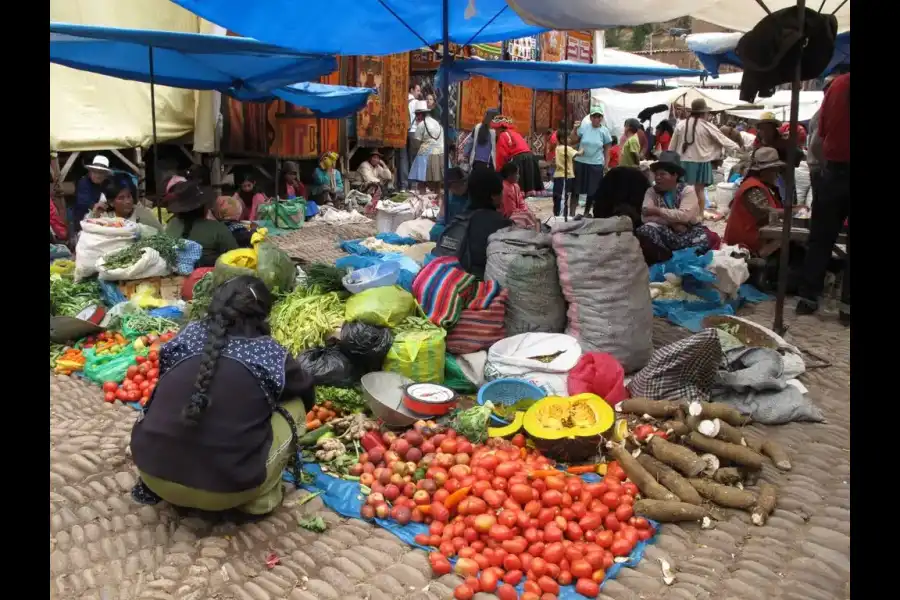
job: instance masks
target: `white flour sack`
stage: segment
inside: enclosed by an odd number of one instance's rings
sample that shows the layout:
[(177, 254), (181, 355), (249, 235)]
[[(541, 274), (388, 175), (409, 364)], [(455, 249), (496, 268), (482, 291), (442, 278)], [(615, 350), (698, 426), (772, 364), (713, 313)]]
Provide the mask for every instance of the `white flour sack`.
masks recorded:
[(566, 333), (578, 339), (585, 352), (594, 351), (610, 353), (621, 363), (628, 374), (646, 366), (652, 352), (652, 307), (649, 289), (649, 274), (639, 243), (634, 235), (631, 220), (622, 216), (604, 219), (586, 219), (555, 224), (552, 230), (552, 245), (556, 255), (561, 287), (568, 306), (568, 324)]

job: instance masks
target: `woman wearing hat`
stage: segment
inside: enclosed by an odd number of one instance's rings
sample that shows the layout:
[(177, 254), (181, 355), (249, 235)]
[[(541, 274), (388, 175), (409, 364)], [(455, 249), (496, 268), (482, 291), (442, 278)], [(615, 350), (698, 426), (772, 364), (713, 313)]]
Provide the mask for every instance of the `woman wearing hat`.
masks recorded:
[(523, 193), (527, 196), (531, 192), (543, 190), (542, 178), (538, 159), (532, 152), (528, 143), (516, 129), (512, 119), (503, 115), (498, 115), (491, 120), (491, 126), (496, 132), (496, 168), (498, 172), (510, 161), (516, 165), (519, 175), (519, 184)]
[(650, 165), (654, 176), (654, 186), (648, 189), (645, 195), (642, 210), (644, 223), (635, 232), (642, 240), (642, 248), (649, 240), (662, 254), (687, 248), (694, 248), (705, 253), (709, 248), (709, 240), (706, 229), (701, 225), (702, 209), (694, 187), (681, 180), (686, 173), (677, 152), (667, 151), (660, 154), (660, 160)]
[(70, 215), (70, 226), (74, 226), (74, 232), (78, 232), (81, 228), (80, 223), (102, 199), (104, 182), (114, 173), (110, 168), (109, 159), (105, 156), (97, 154), (93, 159), (91, 163), (85, 166), (88, 173), (79, 180), (76, 186), (76, 199)]
[[(742, 246), (750, 250), (753, 256), (766, 259), (766, 266), (754, 275), (754, 283), (762, 289), (770, 288), (772, 283), (777, 281), (777, 273), (778, 265), (777, 252), (780, 246), (780, 240), (773, 240), (764, 244), (760, 237), (760, 229), (775, 220), (784, 217), (783, 202), (776, 183), (785, 164), (774, 148), (762, 147), (754, 150), (751, 156), (748, 171), (733, 200), (723, 239), (726, 244)], [(795, 258), (802, 264), (802, 249), (792, 247), (790, 253), (793, 263)]]
[(361, 178), (363, 183), (362, 192), (372, 193), (366, 190), (372, 190), (385, 191), (392, 187), (393, 178), (393, 174), (386, 164), (380, 152), (376, 149), (373, 149), (369, 157), (358, 166), (357, 171)]
[(282, 163), (281, 174), (281, 179), (278, 186), (278, 196), (283, 199), (294, 198), (307, 198), (307, 191), (304, 185), (299, 179), (299, 168), (297, 163), (292, 161), (286, 161)]
[(318, 165), (313, 174), (313, 184), (310, 189), (310, 195), (312, 200), (321, 205), (331, 203), (344, 198), (344, 186), (342, 176), (336, 165), (338, 158), (338, 154), (334, 152), (326, 152), (320, 156)]
[(201, 187), (197, 181), (187, 181), (175, 184), (165, 198), (167, 210), (174, 215), (168, 223), (166, 229), (166, 234), (174, 238), (191, 240), (201, 245), (202, 251), (200, 260), (196, 263), (196, 267), (213, 267), (221, 254), (237, 248), (238, 244), (228, 227), (223, 222), (205, 218), (214, 203), (214, 197), (211, 191)]
[(586, 216), (592, 214), (592, 207), (603, 177), (605, 167), (609, 161), (608, 153), (612, 143), (612, 136), (603, 122), (603, 108), (598, 105), (590, 107), (589, 121), (583, 121), (573, 133), (582, 153), (574, 159), (575, 165), (575, 188), (574, 193), (579, 195), (583, 194), (587, 196), (585, 211)]
[(684, 181), (695, 188), (697, 198), (705, 198), (704, 189), (714, 183), (712, 162), (722, 158), (726, 150), (738, 150), (739, 146), (725, 135), (714, 125), (707, 120), (709, 110), (703, 97), (692, 100), (690, 116), (676, 125), (670, 144), (670, 149), (680, 155), (684, 172)]
[(440, 123), (430, 115), (430, 110), (425, 100), (417, 100), (415, 106), (416, 130), (414, 135), (418, 148), (409, 173), (409, 180), (418, 182), (422, 188), (427, 184), (435, 188), (443, 181), (444, 143), (444, 133)]

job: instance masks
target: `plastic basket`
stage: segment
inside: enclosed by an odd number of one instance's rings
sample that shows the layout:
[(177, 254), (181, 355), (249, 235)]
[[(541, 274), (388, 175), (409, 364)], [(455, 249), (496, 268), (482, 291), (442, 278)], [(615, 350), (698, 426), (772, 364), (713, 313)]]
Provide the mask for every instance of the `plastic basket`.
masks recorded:
[[(526, 381), (511, 378), (498, 379), (488, 383), (481, 388), (477, 396), (477, 402), (480, 406), (489, 401), (496, 405), (500, 404), (509, 406), (526, 399), (542, 399), (548, 395), (538, 387)], [(508, 425), (507, 421), (491, 413), (492, 422), (502, 425)]]
[(342, 282), (345, 288), (351, 293), (356, 294), (371, 288), (394, 285), (399, 278), (401, 267), (400, 263), (393, 261), (385, 261), (376, 265), (356, 270), (346, 275), (342, 278)]

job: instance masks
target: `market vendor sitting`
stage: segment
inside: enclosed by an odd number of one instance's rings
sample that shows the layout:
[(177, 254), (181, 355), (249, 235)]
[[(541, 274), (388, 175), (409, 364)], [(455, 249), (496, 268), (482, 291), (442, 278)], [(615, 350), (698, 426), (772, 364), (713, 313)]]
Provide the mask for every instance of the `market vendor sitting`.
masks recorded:
[(173, 185), (165, 198), (167, 210), (174, 215), (168, 223), (166, 229), (168, 235), (175, 238), (193, 240), (202, 246), (202, 254), (195, 267), (213, 267), (221, 254), (237, 248), (238, 244), (228, 227), (222, 222), (207, 218), (208, 211), (212, 208), (214, 197), (211, 190), (201, 187), (197, 181), (185, 181)]
[(212, 212), (213, 217), (218, 221), (224, 224), (229, 230), (240, 248), (250, 248), (252, 232), (241, 221), (241, 217), (245, 210), (245, 206), (239, 196), (235, 195), (233, 196), (219, 196), (216, 200)]
[(136, 201), (132, 183), (128, 177), (123, 175), (114, 176), (105, 183), (100, 201), (93, 207), (92, 214), (96, 217), (119, 217), (139, 224), (147, 228), (146, 233), (163, 232), (163, 226), (151, 209)]
[(503, 184), (499, 174), (487, 168), (476, 168), (468, 179), (469, 208), (451, 220), (438, 240), (434, 252), (434, 256), (456, 256), (463, 269), (483, 280), (487, 259), (488, 237), (499, 230), (514, 224), (499, 212), (499, 208), (502, 204)]
[[(437, 242), (447, 223), (468, 209), (470, 203), (468, 189), (468, 179), (461, 167), (451, 167), (447, 172), (446, 176), (449, 192), (447, 203), (441, 205), (441, 211), (435, 225), (431, 228), (430, 237), (431, 241)], [(479, 169), (488, 167), (480, 164)]]
[(318, 165), (313, 174), (313, 184), (310, 188), (310, 198), (320, 205), (333, 204), (344, 199), (344, 183), (341, 173), (336, 167), (338, 159), (338, 154), (334, 152), (326, 152), (320, 156)]
[(307, 191), (304, 185), (299, 178), (299, 167), (297, 163), (293, 161), (285, 161), (282, 165), (282, 172), (277, 191), (278, 195), (281, 199), (298, 198), (307, 198)]
[(76, 195), (74, 206), (70, 209), (69, 216), (70, 225), (73, 233), (80, 231), (80, 223), (88, 215), (101, 199), (105, 182), (114, 173), (110, 168), (109, 158), (99, 154), (93, 157), (92, 164), (85, 165), (88, 173), (79, 180), (76, 185)]
[[(723, 240), (726, 244), (743, 246), (749, 250), (755, 258), (764, 259), (759, 263), (751, 262), (751, 281), (762, 290), (771, 289), (776, 284), (781, 243), (779, 239), (765, 241), (761, 239), (760, 230), (765, 226), (784, 218), (784, 210), (781, 195), (777, 185), (777, 180), (785, 164), (780, 158), (776, 149), (769, 147), (760, 147), (753, 151), (747, 173), (732, 202)], [(792, 270), (801, 267), (805, 250), (801, 247), (792, 245), (789, 254)], [(796, 278), (789, 279), (789, 287), (796, 290)], [(795, 204), (794, 209), (802, 208)]]
[(249, 172), (242, 177), (240, 186), (233, 196), (241, 202), (243, 206), (241, 215), (239, 220), (248, 221), (253, 221), (257, 220), (257, 213), (260, 206), (266, 202), (266, 195), (257, 189), (255, 177)]
[(360, 190), (364, 193), (370, 194), (374, 196), (376, 191), (386, 192), (393, 187), (393, 174), (388, 167), (379, 151), (376, 149), (371, 151), (370, 156), (358, 166), (357, 171), (362, 181)]
[(219, 286), (213, 295), (206, 319), (191, 323), (161, 349), (159, 381), (132, 430), (130, 447), (141, 478), (131, 493), (135, 501), (151, 505), (162, 499), (176, 506), (211, 511), (237, 510), (254, 515), (267, 514), (279, 506), (283, 499), (282, 472), (296, 451), (297, 423), (315, 403), (313, 380), (279, 343), (271, 338), (267, 318), (272, 306), (272, 295), (259, 278), (241, 275)]
[(678, 153), (673, 151), (660, 152), (659, 161), (650, 164), (656, 184), (647, 190), (642, 207), (643, 224), (635, 232), (639, 239), (643, 238), (642, 245), (648, 242), (664, 251), (674, 251), (693, 247), (700, 253), (705, 253), (709, 248), (709, 240), (706, 229), (701, 224), (702, 210), (694, 187), (681, 180), (685, 173)]

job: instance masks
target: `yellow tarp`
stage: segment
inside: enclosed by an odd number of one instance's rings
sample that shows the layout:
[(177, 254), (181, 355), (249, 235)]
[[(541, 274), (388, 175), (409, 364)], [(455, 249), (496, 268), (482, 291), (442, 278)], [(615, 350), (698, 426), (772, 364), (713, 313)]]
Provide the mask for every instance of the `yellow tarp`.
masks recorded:
[[(150, 85), (142, 83), (122, 80), (50, 64), (50, 149), (57, 151), (86, 151), (119, 148), (148, 147), (152, 142)], [(123, 2), (119, 0), (50, 0), (50, 20), (76, 24), (197, 33), (223, 33), (219, 29), (168, 0), (142, 0), (138, 2)], [(218, 94), (155, 86), (158, 141), (174, 140), (195, 131), (194, 150), (212, 152)]]

